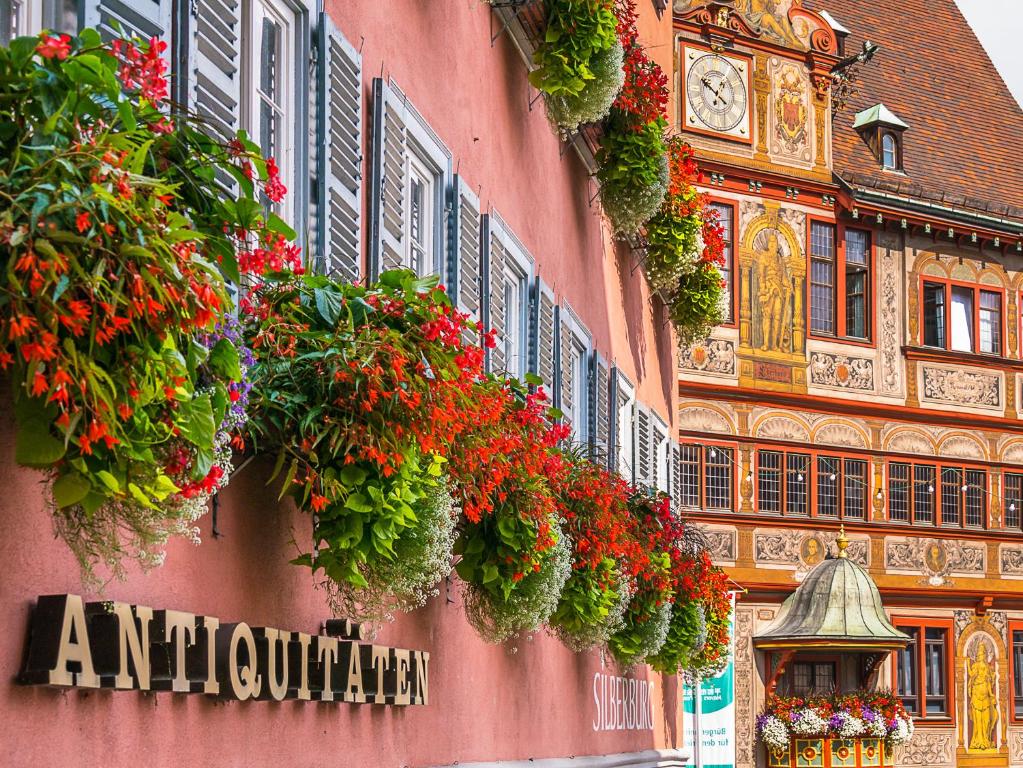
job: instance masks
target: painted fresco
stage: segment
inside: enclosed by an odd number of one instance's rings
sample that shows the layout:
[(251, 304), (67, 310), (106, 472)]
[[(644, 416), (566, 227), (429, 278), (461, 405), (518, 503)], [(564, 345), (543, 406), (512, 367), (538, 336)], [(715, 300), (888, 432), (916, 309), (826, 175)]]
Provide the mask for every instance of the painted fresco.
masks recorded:
[[(794, 6), (798, 7), (802, 4), (797, 0), (734, 0), (733, 9), (765, 40), (788, 47), (808, 49), (811, 30), (805, 20), (797, 19), (795, 25), (788, 19), (788, 12)], [(706, 5), (706, 0), (674, 0), (674, 12), (683, 12)]]
[(771, 151), (773, 156), (808, 164), (812, 163), (810, 119), (810, 92), (808, 79), (802, 65), (773, 58), (771, 62), (772, 72), (770, 121)]

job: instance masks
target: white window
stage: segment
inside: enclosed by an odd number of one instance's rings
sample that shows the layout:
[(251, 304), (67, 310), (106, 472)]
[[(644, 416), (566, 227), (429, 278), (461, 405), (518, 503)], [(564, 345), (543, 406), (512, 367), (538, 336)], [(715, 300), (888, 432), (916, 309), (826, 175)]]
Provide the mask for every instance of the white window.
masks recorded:
[(893, 134), (889, 133), (884, 133), (882, 137), (882, 164), (885, 169), (898, 169), (898, 152), (897, 141)]
[(434, 225), (436, 185), (436, 175), (419, 155), (410, 152), (408, 156), (406, 198), (408, 202), (405, 226), (405, 241), (407, 246), (402, 265), (413, 270), (419, 275), (427, 275), (436, 272), (434, 253)]
[(951, 312), (950, 316), (951, 326), (951, 349), (957, 351), (973, 352), (974, 294), (973, 289), (960, 286), (952, 286), (951, 293)]
[(254, 0), (249, 7), (249, 34), (247, 38), (246, 90), (248, 95), (246, 129), (265, 157), (272, 157), (278, 166), (281, 180), (289, 192), (280, 203), (274, 204), (266, 199), (265, 204), (286, 220), (291, 221), (296, 184), (295, 173), (295, 143), (294, 139), (296, 70), (295, 66), (297, 43), (295, 38), (296, 22), (295, 14), (286, 6), (272, 0)]
[[(77, 3), (73, 0), (7, 0), (10, 11), (10, 26), (0, 34), (0, 40), (6, 40), (5, 34), (9, 34), (11, 38), (22, 36), (36, 35), (44, 28), (63, 33), (76, 33), (78, 24), (78, 16)], [(4, 14), (0, 11), (0, 19), (4, 18)], [(0, 0), (0, 8), (4, 4)]]
[(654, 487), (663, 492), (667, 493), (669, 489), (670, 447), (668, 436), (668, 425), (654, 414), (652, 418), (653, 424), (651, 432), (651, 451), (654, 461), (653, 475), (652, 479)]
[(528, 308), (529, 304), (528, 275), (518, 263), (510, 263), (506, 265), (505, 280), (505, 295), (506, 321), (504, 338), (506, 369), (511, 377), (522, 380), (527, 371)]
[(578, 339), (573, 338), (571, 358), (573, 371), (572, 384), (572, 398), (571, 419), (575, 440), (580, 443), (586, 443), (589, 437), (588, 420), (588, 389), (587, 385), (589, 373), (588, 364), (589, 351), (586, 345), (580, 344)]
[(619, 473), (627, 480), (631, 482), (633, 478), (634, 462), (634, 426), (636, 402), (635, 397), (635, 388), (620, 373), (617, 378), (616, 405), (617, 440), (617, 460)]

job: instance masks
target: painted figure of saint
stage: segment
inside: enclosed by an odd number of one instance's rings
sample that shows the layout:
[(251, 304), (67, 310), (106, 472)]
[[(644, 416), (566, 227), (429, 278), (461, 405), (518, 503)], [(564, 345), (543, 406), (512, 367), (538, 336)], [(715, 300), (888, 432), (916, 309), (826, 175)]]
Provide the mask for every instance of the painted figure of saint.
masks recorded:
[(761, 340), (760, 349), (765, 350), (780, 350), (783, 340), (783, 328), (787, 297), (785, 286), (785, 277), (786, 273), (776, 231), (769, 230), (766, 249), (756, 253), (759, 270), (757, 285), (757, 294), (758, 308), (761, 318)]
[(993, 669), (988, 662), (987, 644), (978, 643), (976, 660), (966, 659), (972, 728), (969, 744), (970, 750), (987, 750), (995, 748), (994, 737), (994, 730), (998, 720)]
[(737, 7), (754, 26), (759, 26), (765, 32), (783, 42), (790, 41), (790, 34), (783, 26), (779, 19), (783, 16), (785, 9), (781, 8), (777, 0), (744, 0)]

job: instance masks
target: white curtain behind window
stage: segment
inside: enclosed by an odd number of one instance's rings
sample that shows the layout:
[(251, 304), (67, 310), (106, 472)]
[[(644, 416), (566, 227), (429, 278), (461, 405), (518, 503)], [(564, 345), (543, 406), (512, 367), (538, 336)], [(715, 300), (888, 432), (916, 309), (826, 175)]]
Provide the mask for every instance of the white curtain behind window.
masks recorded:
[(964, 288), (952, 287), (950, 322), (951, 326), (950, 350), (972, 352), (974, 335), (973, 331), (974, 321), (973, 290)]

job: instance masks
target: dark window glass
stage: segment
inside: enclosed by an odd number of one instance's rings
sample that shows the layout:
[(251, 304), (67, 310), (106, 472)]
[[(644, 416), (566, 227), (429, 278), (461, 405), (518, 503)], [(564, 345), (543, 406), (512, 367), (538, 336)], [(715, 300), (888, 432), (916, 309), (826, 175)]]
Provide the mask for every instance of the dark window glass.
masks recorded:
[(1023, 718), (1023, 631), (1013, 629), (1012, 636), (1013, 684), (1013, 703), (1014, 715), (1018, 718)]
[(845, 459), (844, 463), (845, 477), (843, 503), (843, 515), (848, 518), (865, 519), (867, 502), (867, 461), (859, 459)]
[(781, 512), (781, 482), (783, 453), (775, 451), (758, 450), (758, 507), (760, 511), (769, 512)]
[(1001, 294), (991, 291), (980, 291), (979, 312), (979, 352), (989, 354), (1001, 354)]
[(1006, 526), (1012, 528), (1021, 528), (1021, 504), (1023, 504), (1023, 474), (1006, 473), (1004, 477), (1004, 513)]
[(830, 693), (835, 690), (836, 666), (833, 662), (795, 662), (792, 666), (792, 677), (791, 694), (799, 696), (804, 696)]
[(981, 470), (965, 470), (965, 484), (967, 489), (965, 493), (965, 525), (975, 527), (983, 527), (985, 523), (985, 517), (984, 500), (986, 496), (987, 484), (986, 472)]
[(705, 464), (706, 470), (706, 478), (705, 505), (707, 509), (718, 510), (732, 510), (732, 495), (734, 456), (733, 449), (711, 446), (706, 448)]
[(962, 499), (965, 494), (963, 487), (963, 472), (961, 468), (941, 467), (941, 524), (956, 526), (961, 525), (961, 511)]
[(945, 288), (944, 284), (929, 283), (925, 282), (923, 289), (923, 310), (924, 344), (928, 346), (945, 348)]
[(697, 445), (680, 445), (680, 452), (678, 502), (681, 507), (696, 508), (700, 507), (700, 463), (701, 447)]
[(836, 332), (835, 325), (835, 229), (834, 225), (821, 222), (811, 222), (810, 326), (813, 332), (832, 335)]
[(869, 338), (870, 333), (868, 313), (869, 301), (870, 235), (867, 231), (853, 230), (846, 230), (845, 274), (846, 286), (846, 335), (855, 338)]
[(906, 463), (892, 462), (888, 468), (888, 508), (888, 515), (890, 521), (909, 522), (910, 488), (910, 465)]
[(786, 489), (785, 509), (786, 513), (805, 516), (808, 512), (808, 497), (810, 462), (810, 456), (803, 454), (786, 454)]
[(839, 513), (841, 478), (841, 459), (837, 457), (819, 456), (817, 460), (817, 513), (822, 516), (837, 517)]
[(948, 713), (946, 691), (947, 670), (946, 665), (946, 638), (947, 630), (941, 628), (927, 627), (925, 631), (925, 661), (926, 679), (925, 686), (927, 715), (944, 715)]
[(936, 495), (935, 484), (936, 467), (929, 465), (914, 465), (913, 501), (913, 520), (920, 523), (933, 524)]
[(904, 649), (897, 652), (896, 687), (896, 694), (901, 697), (904, 706), (910, 715), (920, 715), (918, 661), (919, 655), (920, 629), (916, 627), (901, 627), (902, 631), (909, 635), (910, 641)]
[[(724, 245), (722, 253), (725, 265), (719, 267), (730, 295), (734, 295), (732, 282), (733, 264), (733, 206), (717, 203), (711, 203), (709, 207), (718, 213), (718, 220), (721, 226)], [(730, 299), (725, 322), (731, 321), (731, 303)]]

